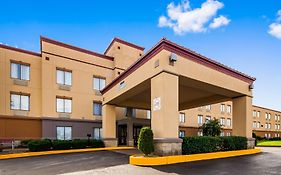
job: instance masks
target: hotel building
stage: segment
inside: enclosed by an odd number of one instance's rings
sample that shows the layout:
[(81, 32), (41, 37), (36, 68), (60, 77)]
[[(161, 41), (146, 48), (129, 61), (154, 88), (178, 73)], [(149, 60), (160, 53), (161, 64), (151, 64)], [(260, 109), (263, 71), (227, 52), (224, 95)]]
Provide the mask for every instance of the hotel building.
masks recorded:
[[(4, 45), (0, 45), (0, 139), (14, 139), (18, 140), (47, 138), (54, 139), (83, 139), (89, 137), (98, 138), (102, 138), (102, 122), (104, 119), (102, 107), (104, 98), (101, 92), (102, 89), (117, 79), (120, 75), (143, 57), (144, 53), (144, 48), (120, 39), (114, 38), (106, 50), (103, 54), (98, 53), (60, 42), (49, 38), (41, 37), (40, 41), (41, 49), (40, 53), (33, 52)], [(232, 135), (233, 125), (233, 101), (226, 101), (214, 103), (205, 104), (200, 107), (191, 108), (187, 110), (178, 111), (178, 131), (179, 137), (195, 135), (203, 135), (199, 128), (204, 123), (211, 119), (215, 118), (219, 120), (223, 128), (222, 135), (227, 136)], [(139, 132), (142, 127), (151, 125), (152, 112), (144, 108), (125, 107), (121, 104), (115, 108), (116, 120), (116, 133), (119, 145), (136, 145)], [(257, 106), (252, 106), (252, 129), (258, 136), (265, 137), (280, 137), (280, 118), (281, 112)], [(137, 99), (141, 99), (151, 94), (145, 94)], [(159, 61), (154, 63), (155, 67), (159, 66)], [(121, 83), (120, 88), (127, 86)]]

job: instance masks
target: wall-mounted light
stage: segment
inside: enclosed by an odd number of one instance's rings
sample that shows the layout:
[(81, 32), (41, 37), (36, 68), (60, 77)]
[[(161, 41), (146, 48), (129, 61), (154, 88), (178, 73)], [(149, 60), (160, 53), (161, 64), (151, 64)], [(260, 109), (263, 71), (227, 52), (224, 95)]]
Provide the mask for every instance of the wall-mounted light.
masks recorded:
[(177, 60), (177, 55), (175, 53), (171, 53), (170, 57), (169, 58), (170, 62), (176, 62)]

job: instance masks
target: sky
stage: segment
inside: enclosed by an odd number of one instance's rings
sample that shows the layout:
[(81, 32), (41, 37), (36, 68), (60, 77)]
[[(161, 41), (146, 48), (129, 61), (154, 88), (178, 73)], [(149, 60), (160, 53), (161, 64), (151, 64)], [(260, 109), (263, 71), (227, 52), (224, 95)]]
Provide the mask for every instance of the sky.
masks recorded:
[(187, 1), (175, 0), (157, 0), (127, 1), (123, 0), (115, 1), (98, 1), (88, 0), (81, 1), (63, 0), (57, 1), (49, 0), (47, 1), (5, 1), (1, 3), (0, 30), (0, 43), (37, 52), (40, 50), (39, 40), (41, 35), (47, 37), (87, 49), (102, 53), (114, 37), (118, 37), (149, 49), (164, 37), (170, 40), (238, 70), (257, 78), (254, 87), (254, 95), (253, 104), (281, 111), (281, 0), (191, 0)]

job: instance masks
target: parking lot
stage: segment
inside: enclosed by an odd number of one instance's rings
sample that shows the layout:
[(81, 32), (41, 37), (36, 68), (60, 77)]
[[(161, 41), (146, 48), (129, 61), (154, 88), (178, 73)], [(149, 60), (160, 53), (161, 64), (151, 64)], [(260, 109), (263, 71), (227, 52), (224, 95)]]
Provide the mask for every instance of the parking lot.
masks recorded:
[(226, 174), (253, 175), (261, 174), (274, 175), (281, 175), (281, 166), (280, 162), (281, 158), (281, 148), (263, 148), (264, 152), (260, 154), (255, 155), (213, 160), (196, 162), (154, 167), (141, 167), (129, 165), (128, 160), (129, 154), (134, 153), (131, 151), (104, 151), (88, 153), (82, 153), (34, 157), (5, 160), (0, 160), (0, 175), (13, 175), (20, 174), (24, 175), (27, 174), (29, 175), (34, 174), (38, 175), (51, 174), (87, 175), (97, 174), (101, 175), (106, 174), (123, 174), (148, 174), (158, 175), (171, 174), (183, 174), (198, 175), (211, 174), (222, 175)]

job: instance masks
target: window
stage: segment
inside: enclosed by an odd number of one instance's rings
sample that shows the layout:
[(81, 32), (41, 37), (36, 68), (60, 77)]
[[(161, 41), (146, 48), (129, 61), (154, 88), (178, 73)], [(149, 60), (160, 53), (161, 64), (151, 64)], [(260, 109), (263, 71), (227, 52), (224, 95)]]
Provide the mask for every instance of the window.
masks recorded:
[(257, 128), (260, 128), (260, 122), (257, 122)]
[(277, 124), (275, 124), (275, 130), (277, 130)]
[(66, 85), (71, 86), (72, 84), (72, 72), (68, 70), (58, 69), (57, 70), (57, 84)]
[(185, 123), (185, 113), (180, 113), (179, 116), (179, 122), (181, 123)]
[(226, 121), (226, 124), (229, 128), (231, 125), (231, 119), (229, 117)]
[(210, 111), (211, 109), (211, 105), (207, 105), (206, 108), (207, 111)]
[(225, 112), (225, 105), (223, 104), (221, 104), (220, 109), (221, 112)]
[(198, 124), (201, 125), (203, 124), (203, 115), (198, 115)]
[(203, 132), (202, 131), (198, 131), (197, 135), (199, 136), (203, 136)]
[(253, 113), (253, 117), (256, 117), (257, 115), (257, 113), (254, 109)]
[(61, 97), (57, 97), (56, 100), (56, 104), (57, 108), (56, 111), (60, 113), (71, 113), (72, 111), (72, 99), (70, 98)]
[(271, 134), (269, 132), (268, 134), (268, 138), (271, 138)]
[(271, 123), (268, 123), (268, 129), (271, 129)]
[(278, 115), (277, 121), (280, 121), (280, 115)]
[(224, 132), (222, 132), (221, 131), (220, 136), (224, 136)]
[(98, 102), (93, 102), (93, 115), (100, 116), (102, 115), (102, 103)]
[(231, 136), (231, 134), (232, 133), (228, 132), (227, 131), (226, 136)]
[(126, 107), (125, 110), (125, 116), (128, 117), (134, 117), (135, 119), (136, 115), (136, 109), (130, 107)]
[(180, 130), (179, 133), (179, 137), (181, 138), (185, 137), (185, 131), (184, 130)]
[(227, 113), (230, 114), (231, 114), (231, 105), (227, 105)]
[(268, 138), (268, 136), (266, 132), (265, 134), (265, 138)]
[(278, 124), (277, 127), (278, 130), (280, 130), (280, 124)]
[(147, 110), (147, 119), (151, 119), (151, 111), (149, 110)]
[(271, 118), (271, 114), (269, 113), (265, 113), (265, 118), (266, 120), (270, 120)]
[(57, 129), (56, 130), (57, 140), (71, 140), (72, 138), (72, 127), (59, 126), (55, 128)]
[(10, 108), (13, 110), (19, 110), (28, 111), (30, 108), (30, 96), (26, 94), (27, 95), (21, 94), (11, 93), (10, 100)]
[(211, 116), (206, 116), (205, 121), (206, 123), (211, 120)]
[(265, 129), (268, 129), (268, 123), (265, 123)]
[(93, 80), (93, 86), (94, 90), (101, 91), (105, 86), (105, 79), (104, 78), (94, 77)]
[(14, 63), (12, 61), (11, 66), (11, 78), (13, 78), (23, 80), (30, 80), (30, 65), (26, 64), (22, 64)]
[(94, 139), (98, 139), (98, 140), (102, 139), (102, 128), (94, 128), (93, 131), (93, 137)]
[(256, 128), (257, 126), (257, 124), (255, 120), (253, 123), (253, 128)]
[(257, 112), (257, 116), (259, 119), (260, 115), (260, 111)]
[(225, 118), (220, 118), (220, 123), (223, 127), (225, 124)]

